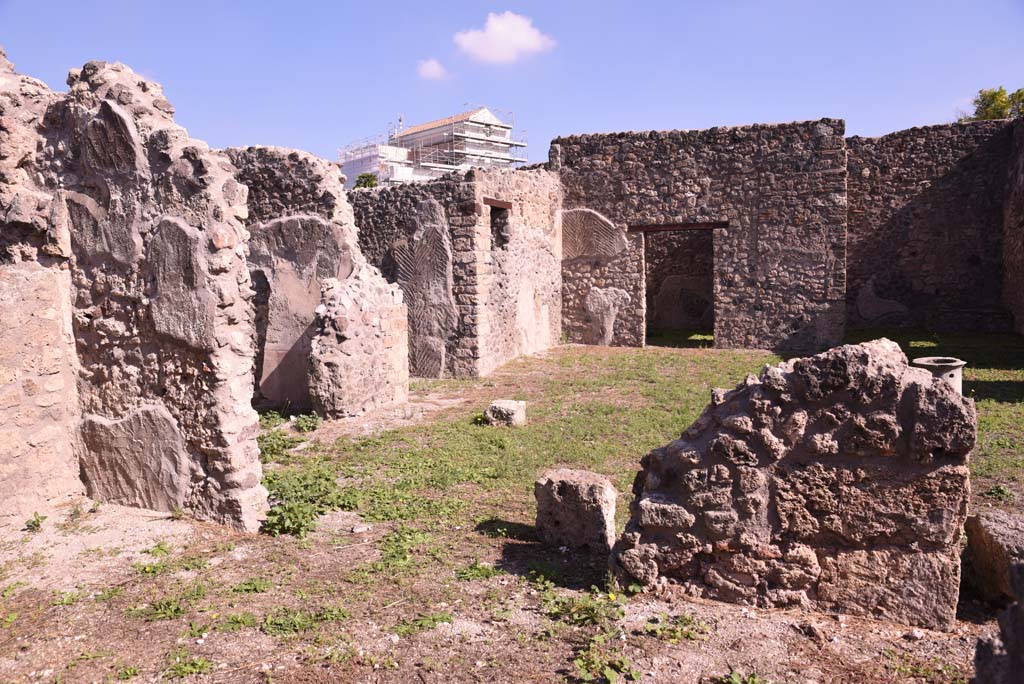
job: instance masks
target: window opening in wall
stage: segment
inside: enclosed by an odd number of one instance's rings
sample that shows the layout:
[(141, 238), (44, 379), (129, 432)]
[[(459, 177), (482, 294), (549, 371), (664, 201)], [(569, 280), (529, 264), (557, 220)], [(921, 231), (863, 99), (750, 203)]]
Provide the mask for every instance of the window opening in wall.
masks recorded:
[(510, 208), (501, 207), (492, 205), (490, 207), (490, 222), (492, 245), (492, 249), (500, 249), (506, 247), (510, 240), (510, 229), (509, 220)]
[(714, 276), (714, 249), (715, 229), (727, 227), (727, 222), (710, 221), (685, 223), (630, 226), (629, 233), (644, 233), (646, 296), (646, 344), (653, 346), (694, 347), (713, 347), (715, 311), (713, 290)]

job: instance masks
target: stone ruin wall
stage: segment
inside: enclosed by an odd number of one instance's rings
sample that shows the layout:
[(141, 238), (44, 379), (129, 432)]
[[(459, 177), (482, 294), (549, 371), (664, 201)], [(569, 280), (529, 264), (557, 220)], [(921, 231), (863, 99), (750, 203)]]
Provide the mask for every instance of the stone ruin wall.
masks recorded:
[[(353, 190), (349, 194), (363, 252), (389, 281), (400, 284), (409, 308), (409, 366), (411, 375), (423, 377), (477, 377), (520, 354), (550, 347), (558, 341), (560, 272), (551, 264), (558, 259), (557, 211), (560, 192), (555, 176), (543, 171), (473, 171), (449, 175), (434, 181), (372, 189)], [(490, 207), (482, 203), (490, 194), (507, 194), (514, 205), (510, 212), (509, 241), (492, 254)], [(526, 275), (522, 269), (531, 269), (534, 281), (526, 285), (520, 278)]]
[[(560, 183), (557, 175), (547, 171), (487, 170), (474, 172), (478, 206), (483, 206), (477, 225), (477, 253), (479, 260), (480, 361), (479, 374), (486, 375), (499, 366), (519, 356), (542, 351), (559, 344), (562, 326), (560, 209), (562, 205)], [(490, 198), (512, 203), (512, 207), (507, 213), (507, 225), (493, 226), (491, 214), (495, 209), (484, 204)]]
[(1012, 130), (1006, 121), (983, 121), (914, 128), (876, 138), (848, 137), (849, 256), (848, 261), (847, 313), (850, 326), (920, 325), (934, 331), (1007, 331), (1011, 323), (1002, 304), (1004, 197)]
[(1014, 123), (1012, 137), (1012, 148), (1003, 218), (1004, 260), (1003, 302), (1013, 317), (1015, 333), (1024, 334), (1024, 118), (1020, 118)]
[(301, 151), (269, 147), (227, 149), (241, 182), (249, 188), (248, 205), (251, 236), (248, 262), (256, 292), (256, 401), (263, 406), (301, 412), (313, 410), (328, 416), (355, 415), (374, 408), (404, 401), (408, 392), (408, 358), (405, 333), (407, 316), (400, 289), (388, 283), (360, 252), (354, 219), (338, 165)]
[(911, 366), (897, 344), (884, 339), (860, 345), (842, 346), (810, 358), (800, 358), (765, 368), (759, 377), (749, 376), (733, 390), (713, 390), (711, 403), (679, 439), (645, 456), (636, 479), (630, 519), (613, 553), (613, 568), (627, 580), (662, 586), (675, 585), (695, 595), (762, 606), (795, 606), (873, 616), (935, 629), (949, 629), (955, 620), (960, 580), (960, 544), (970, 493), (967, 463), (977, 435), (974, 402), (959, 395), (947, 382)]
[(0, 493), (0, 521), (11, 515), (18, 523), (30, 514), (39, 501), (82, 492), (75, 446), (78, 436), (77, 358), (72, 328), (70, 263), (70, 235), (64, 230), (66, 222), (50, 221), (51, 190), (42, 184), (32, 165), (21, 162), (34, 159), (40, 142), (40, 128), (47, 110), (59, 97), (40, 81), (16, 74), (0, 48), (0, 308), (4, 313), (4, 325), (0, 326)]
[[(234, 181), (231, 163), (173, 123), (172, 109), (156, 84), (147, 82), (122, 65), (91, 62), (69, 74), (67, 95), (56, 95), (37, 82), (17, 76), (4, 61), (4, 127), (26, 153), (17, 163), (28, 174), (5, 174), (4, 243), (23, 265), (27, 253), (52, 252), (57, 258), (38, 260), (35, 268), (68, 269), (45, 278), (53, 287), (52, 310), (62, 311), (61, 301), (69, 302), (76, 358), (72, 360), (57, 346), (37, 353), (59, 355), (63, 378), (77, 371), (77, 406), (68, 406), (72, 395), (64, 393), (65, 415), (81, 415), (77, 437), (64, 442), (76, 446), (77, 465), (90, 497), (159, 510), (185, 509), (195, 516), (254, 530), (265, 503), (256, 443), (257, 417), (249, 404), (252, 377), (251, 294), (245, 262), (245, 188)], [(33, 300), (26, 297), (15, 309), (19, 318), (30, 319)], [(37, 114), (21, 117), (26, 108)], [(140, 452), (138, 444), (154, 445)]]
[[(551, 167), (561, 172), (566, 208), (587, 207), (605, 215), (619, 227), (728, 220), (729, 228), (719, 229), (714, 241), (715, 346), (723, 347), (769, 347), (781, 351), (818, 350), (840, 342), (844, 331), (846, 247), (846, 177), (845, 124), (841, 120), (827, 119), (809, 122), (689, 131), (652, 132), (573, 136), (553, 141)], [(630, 234), (630, 252), (639, 254), (623, 263), (622, 282), (639, 283), (640, 298), (631, 294), (629, 342), (617, 334), (618, 343), (642, 344), (645, 332), (643, 236)], [(567, 319), (576, 316), (567, 302), (562, 305)]]
[(714, 230), (687, 230), (645, 234), (647, 324), (649, 329), (712, 330), (714, 321), (713, 292), (714, 269), (713, 258)]

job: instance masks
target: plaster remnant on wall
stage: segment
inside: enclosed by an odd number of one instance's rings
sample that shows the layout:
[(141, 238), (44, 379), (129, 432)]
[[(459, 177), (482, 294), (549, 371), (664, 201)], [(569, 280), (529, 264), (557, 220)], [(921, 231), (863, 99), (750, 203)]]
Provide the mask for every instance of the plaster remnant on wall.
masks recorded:
[(586, 344), (607, 346), (611, 344), (614, 334), (615, 323), (621, 310), (630, 304), (630, 296), (628, 292), (618, 288), (598, 288), (594, 287), (588, 292), (584, 301), (584, 305), (587, 316), (588, 324), (587, 334), (584, 340)]

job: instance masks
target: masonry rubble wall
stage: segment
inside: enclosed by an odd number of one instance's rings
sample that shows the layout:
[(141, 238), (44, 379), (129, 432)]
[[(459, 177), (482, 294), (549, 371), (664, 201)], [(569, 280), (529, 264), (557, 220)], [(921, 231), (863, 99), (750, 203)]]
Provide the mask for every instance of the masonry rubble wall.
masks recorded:
[(1024, 118), (1018, 118), (1013, 126), (1011, 155), (1003, 214), (1003, 241), (1004, 259), (1003, 302), (1013, 319), (1013, 330), (1019, 334), (1024, 334)]
[(977, 438), (974, 402), (961, 396), (946, 382), (910, 365), (896, 343), (883, 339), (859, 345), (841, 346), (815, 356), (782, 362), (746, 379), (731, 391), (713, 390), (711, 403), (679, 439), (646, 455), (634, 483), (630, 519), (613, 552), (613, 569), (627, 580), (654, 586), (676, 585), (696, 595), (762, 606), (807, 606), (821, 610), (868, 615), (936, 629), (948, 629), (954, 624), (960, 580), (960, 546), (970, 493), (967, 460)]
[[(38, 317), (48, 322), (36, 326), (54, 336), (45, 349), (29, 349), (27, 356), (43, 360), (54, 372), (42, 386), (55, 397), (50, 435), (61, 446), (32, 465), (33, 475), (47, 481), (40, 468), (59, 460), (52, 477), (74, 468), (92, 498), (162, 510), (182, 508), (194, 516), (255, 530), (266, 504), (256, 443), (257, 417), (249, 404), (252, 383), (251, 294), (245, 260), (245, 188), (234, 181), (232, 164), (173, 123), (173, 109), (157, 84), (144, 80), (123, 65), (92, 61), (70, 73), (68, 94), (54, 94), (37, 81), (15, 75), (5, 60), (2, 79), (5, 139), (26, 152), (17, 159), (18, 173), (4, 173), (3, 240), (8, 258), (2, 266), (6, 283), (10, 272), (34, 273), (41, 285), (37, 299), (19, 296), (19, 307), (39, 305)], [(78, 378), (73, 392), (64, 381)]]
[(849, 256), (848, 260), (847, 313), (850, 326), (922, 326), (934, 331), (1007, 331), (1011, 323), (1002, 302), (1004, 197), (1011, 145), (1011, 126), (1005, 121), (979, 121), (907, 129), (877, 138), (848, 137)]
[[(372, 264), (379, 267), (387, 279), (401, 287), (409, 308), (409, 373), (422, 377), (473, 377), (484, 375), (513, 357), (557, 344), (561, 305), (559, 300), (560, 272), (552, 264), (558, 260), (560, 241), (557, 213), (560, 191), (555, 176), (545, 171), (471, 171), (428, 182), (349, 192), (362, 250)], [(488, 193), (507, 196), (513, 203), (497, 247), (492, 239), (491, 208), (483, 202)]]
[[(714, 240), (715, 344), (720, 347), (768, 347), (787, 352), (818, 350), (840, 342), (844, 331), (846, 240), (846, 150), (843, 120), (823, 119), (818, 121), (710, 129), (702, 131), (635, 132), (564, 137), (552, 141), (550, 169), (560, 171), (566, 209), (587, 208), (597, 211), (619, 227), (725, 221)], [(640, 345), (645, 332), (643, 235), (631, 234), (627, 253), (617, 258), (616, 281), (631, 286), (629, 310), (621, 313), (613, 343)], [(569, 319), (581, 317), (566, 301), (562, 314)], [(592, 284), (609, 283), (607, 264)]]
[[(387, 282), (360, 252), (353, 213), (344, 190), (344, 179), (337, 165), (302, 151), (271, 147), (251, 147), (226, 150), (238, 170), (238, 177), (249, 189), (250, 269), (256, 290), (257, 404), (300, 411), (316, 410), (329, 416), (352, 415), (407, 398), (408, 372), (404, 326), (391, 320), (397, 315), (406, 317), (400, 290)], [(314, 345), (313, 340), (325, 329), (333, 331)], [(404, 358), (396, 360), (396, 348)]]
[(4, 314), (0, 331), (0, 523), (9, 519), (16, 524), (44, 505), (83, 491), (75, 448), (78, 426), (77, 365), (71, 319), (70, 243), (66, 223), (51, 221), (52, 195), (30, 166), (21, 162), (35, 156), (46, 111), (59, 97), (39, 81), (16, 73), (0, 47), (0, 310)]
[(713, 260), (713, 230), (687, 230), (669, 232), (653, 232), (645, 235), (647, 327), (652, 330), (679, 329), (693, 330), (713, 328), (714, 317), (713, 296), (714, 267)]

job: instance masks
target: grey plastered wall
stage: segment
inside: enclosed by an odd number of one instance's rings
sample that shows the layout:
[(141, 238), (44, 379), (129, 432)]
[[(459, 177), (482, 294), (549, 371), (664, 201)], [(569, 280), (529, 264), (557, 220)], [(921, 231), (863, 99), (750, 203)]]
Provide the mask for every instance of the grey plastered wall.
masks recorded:
[[(714, 248), (715, 344), (720, 347), (766, 347), (788, 352), (816, 350), (838, 343), (843, 336), (846, 256), (846, 172), (845, 123), (837, 118), (806, 122), (710, 129), (701, 131), (635, 132), (574, 136), (553, 140), (550, 165), (561, 172), (566, 207), (589, 207), (624, 226), (728, 220), (729, 227), (716, 232)], [(644, 333), (644, 296), (639, 297), (627, 331), (616, 332), (616, 341), (641, 345)], [(641, 251), (627, 280), (643, 291), (643, 237), (631, 235), (632, 249)]]

